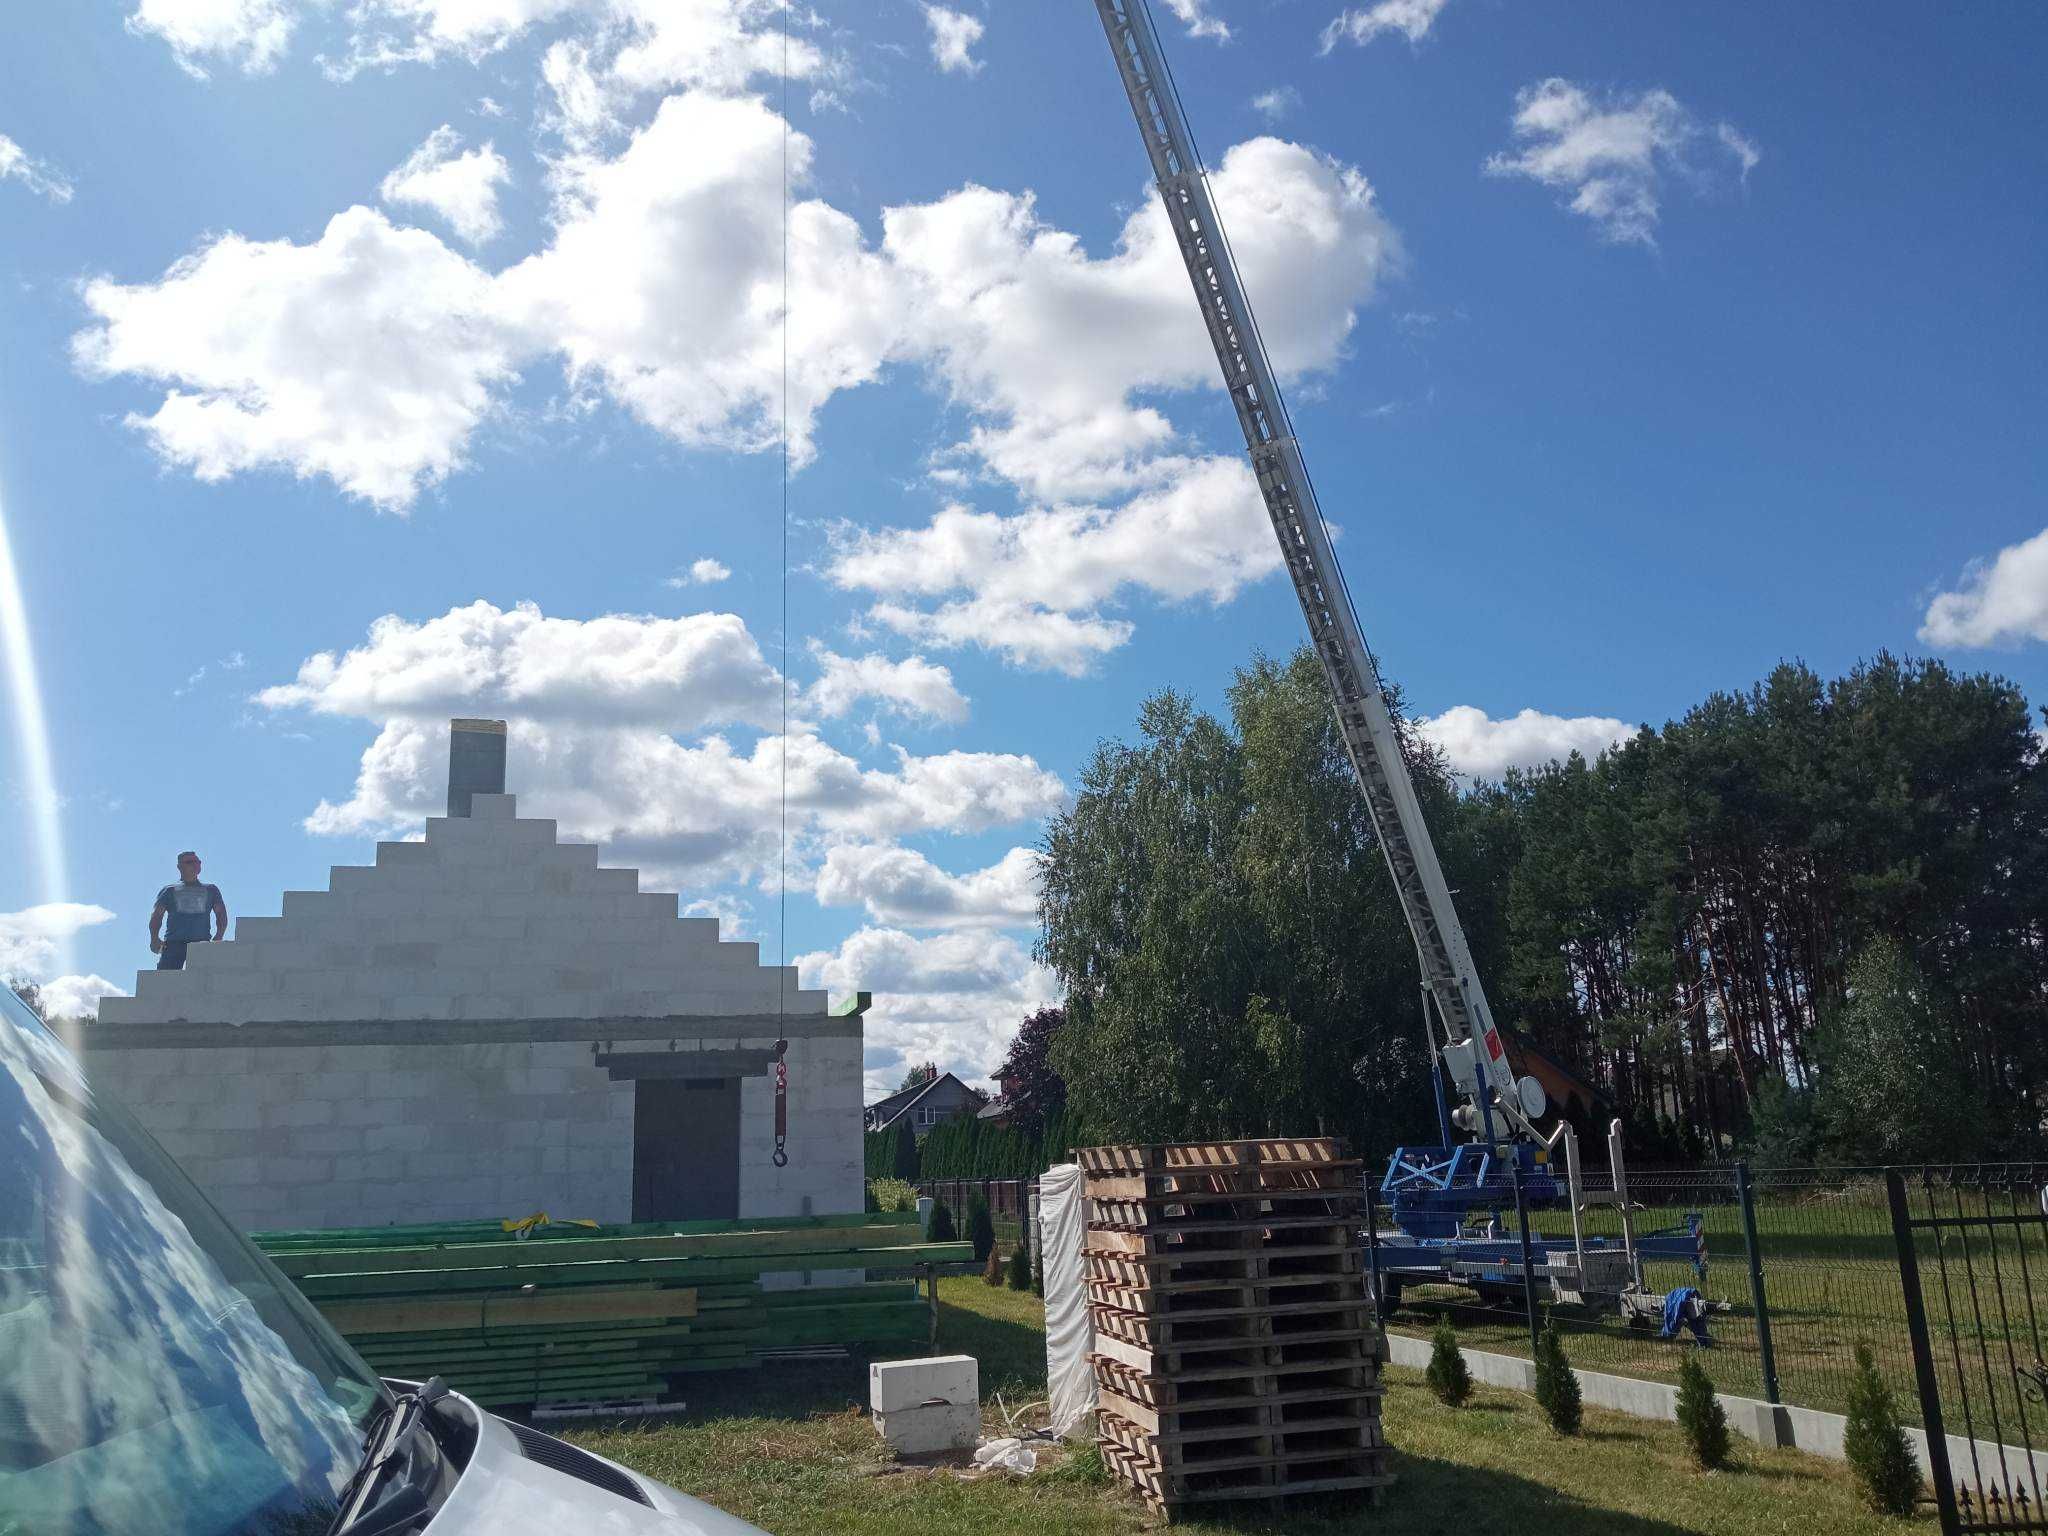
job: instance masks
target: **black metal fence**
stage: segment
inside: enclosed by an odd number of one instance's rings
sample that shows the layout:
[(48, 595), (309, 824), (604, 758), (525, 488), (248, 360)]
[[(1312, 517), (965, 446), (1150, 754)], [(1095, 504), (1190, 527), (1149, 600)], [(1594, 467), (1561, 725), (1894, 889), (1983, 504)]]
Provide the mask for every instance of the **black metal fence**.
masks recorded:
[(2048, 1284), (2048, 1169), (2035, 1164), (1891, 1171), (1886, 1175), (1887, 1200), (1901, 1272), (1902, 1301), (1914, 1360), (1914, 1394), (1926, 1430), (1932, 1478), (1944, 1536), (1970, 1532), (2048, 1532), (2048, 1457), (2036, 1449), (2048, 1443), (2048, 1369), (2041, 1345)]
[[(1916, 1404), (1913, 1363), (1883, 1170), (1850, 1168), (1762, 1170), (1728, 1165), (1699, 1169), (1634, 1172), (1627, 1179), (1631, 1219), (1637, 1238), (1658, 1234), (1675, 1255), (1646, 1259), (1644, 1282), (1657, 1293), (1691, 1286), (1707, 1304), (1705, 1322), (1713, 1347), (1708, 1369), (1720, 1391), (1838, 1412), (1845, 1410), (1858, 1343), (1868, 1345), (1902, 1408)], [(1556, 1320), (1572, 1360), (1584, 1368), (1675, 1383), (1691, 1337), (1662, 1338), (1656, 1326), (1632, 1325), (1616, 1311), (1548, 1306), (1549, 1286), (1538, 1280), (1536, 1300)], [(1526, 1356), (1530, 1345), (1523, 1294), (1495, 1292), (1492, 1299), (1460, 1287), (1407, 1287), (1387, 1320), (1394, 1332), (1425, 1333), (1448, 1315), (1466, 1346)], [(1621, 1212), (1612, 1204), (1593, 1204), (1583, 1214), (1585, 1235), (1620, 1238)], [(1540, 1237), (1569, 1240), (1571, 1218), (1563, 1211), (1531, 1212), (1532, 1230)], [(1587, 1173), (1588, 1191), (1612, 1190), (1603, 1173)], [(1382, 1206), (1376, 1220), (1385, 1228), (1391, 1217)]]
[(1036, 1181), (1029, 1179), (1000, 1179), (948, 1178), (922, 1181), (915, 1186), (919, 1195), (931, 1197), (946, 1203), (957, 1221), (963, 1217), (970, 1199), (977, 1194), (987, 1201), (992, 1217), (999, 1226), (1008, 1223), (1020, 1223), (1026, 1215), (1029, 1188)]

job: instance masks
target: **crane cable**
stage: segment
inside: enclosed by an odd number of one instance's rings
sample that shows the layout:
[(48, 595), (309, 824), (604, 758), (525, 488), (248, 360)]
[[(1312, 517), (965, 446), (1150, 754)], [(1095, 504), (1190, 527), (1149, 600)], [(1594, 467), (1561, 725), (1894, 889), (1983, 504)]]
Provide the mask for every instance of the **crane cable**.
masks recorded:
[(784, 1022), (788, 976), (787, 897), (788, 893), (789, 609), (789, 401), (790, 241), (789, 101), (789, 10), (785, 0), (781, 21), (782, 214), (781, 412), (780, 431), (781, 479), (781, 659), (779, 684), (781, 698), (779, 816), (778, 1002), (778, 1036), (774, 1052), (774, 1167), (787, 1167), (788, 1044)]

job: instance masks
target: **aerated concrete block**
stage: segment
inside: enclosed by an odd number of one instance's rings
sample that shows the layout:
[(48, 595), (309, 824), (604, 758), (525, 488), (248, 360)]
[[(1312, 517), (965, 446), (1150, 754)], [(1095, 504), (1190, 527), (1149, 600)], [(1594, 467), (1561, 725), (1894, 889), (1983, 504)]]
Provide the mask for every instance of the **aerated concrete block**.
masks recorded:
[(902, 1409), (873, 1415), (875, 1426), (886, 1442), (898, 1455), (911, 1456), (925, 1455), (951, 1450), (972, 1449), (978, 1444), (980, 1424), (979, 1407), (970, 1405)]
[(978, 1363), (972, 1355), (958, 1355), (870, 1363), (870, 1407), (877, 1414), (934, 1406), (970, 1406), (978, 1409)]

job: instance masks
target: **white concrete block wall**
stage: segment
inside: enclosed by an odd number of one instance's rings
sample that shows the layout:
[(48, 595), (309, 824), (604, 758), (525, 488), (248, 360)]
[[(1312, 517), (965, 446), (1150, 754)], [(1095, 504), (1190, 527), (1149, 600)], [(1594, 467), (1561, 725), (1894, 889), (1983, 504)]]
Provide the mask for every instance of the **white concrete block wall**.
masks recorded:
[(619, 1223), (631, 1217), (633, 1088), (592, 1063), (587, 1041), (534, 1044), (277, 1046), (268, 1048), (87, 1051), (91, 1081), (126, 1103), (232, 1220), (248, 1228), (345, 1226), (522, 1216), (537, 1211)]
[[(640, 891), (637, 870), (600, 867), (595, 846), (558, 843), (553, 821), (517, 817), (514, 797), (476, 795), (469, 818), (429, 818), (424, 841), (379, 844), (375, 865), (335, 867), (327, 891), (286, 893), (281, 916), (239, 918), (234, 942), (193, 946), (183, 972), (141, 972), (133, 997), (102, 1000), (101, 1024), (285, 1025), (533, 1020), (649, 1022), (647, 1048), (767, 1049), (773, 1038), (686, 1037), (688, 1015), (823, 1017), (827, 995), (798, 989), (794, 970), (761, 966), (758, 944), (720, 941), (716, 919), (679, 917), (676, 894)], [(378, 1044), (94, 1050), (87, 1035), (88, 1069), (147, 1124), (232, 1218), (252, 1227), (354, 1225), (527, 1214), (535, 1209), (614, 1222), (630, 1217), (633, 1089), (594, 1064), (587, 1027), (579, 1038), (534, 1043)], [(742, 1079), (739, 1203), (743, 1217), (846, 1213), (863, 1208), (859, 1035), (791, 1038), (788, 1167), (774, 1168), (772, 1078)]]

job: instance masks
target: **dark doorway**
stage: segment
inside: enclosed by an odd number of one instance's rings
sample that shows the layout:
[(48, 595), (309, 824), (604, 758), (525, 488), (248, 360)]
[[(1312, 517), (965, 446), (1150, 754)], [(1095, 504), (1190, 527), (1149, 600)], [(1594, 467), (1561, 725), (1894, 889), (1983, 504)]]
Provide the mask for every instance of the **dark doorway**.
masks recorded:
[(642, 1078), (635, 1083), (634, 1151), (632, 1218), (634, 1222), (727, 1219), (737, 1218), (740, 1097), (738, 1078)]

